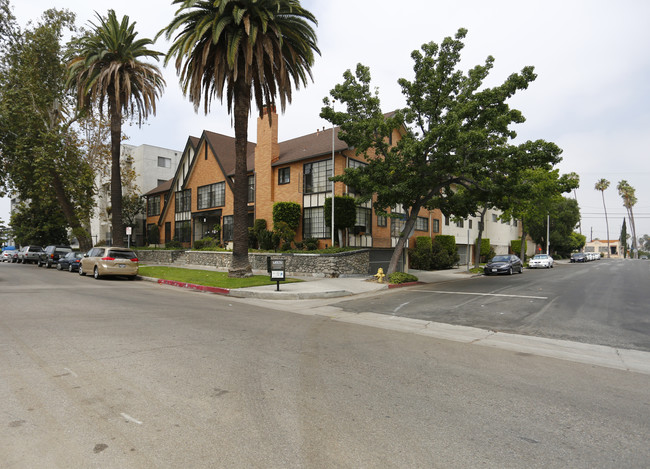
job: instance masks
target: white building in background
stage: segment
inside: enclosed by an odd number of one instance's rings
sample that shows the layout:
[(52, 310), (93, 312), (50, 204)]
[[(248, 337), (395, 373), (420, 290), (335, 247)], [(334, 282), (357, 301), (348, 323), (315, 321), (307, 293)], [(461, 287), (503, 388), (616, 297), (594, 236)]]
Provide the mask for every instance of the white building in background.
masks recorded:
[[(121, 160), (129, 162), (130, 168), (135, 174), (134, 184), (137, 188), (137, 194), (141, 195), (153, 189), (164, 182), (173, 178), (182, 154), (181, 150), (175, 150), (149, 145), (143, 145), (137, 146), (121, 144)], [(100, 241), (112, 243), (111, 234), (111, 218), (107, 211), (111, 204), (110, 197), (110, 171), (105, 175), (99, 175), (96, 179), (97, 194), (95, 199), (96, 204), (91, 221), (91, 234), (94, 245)], [(131, 243), (135, 245), (141, 245), (144, 241), (145, 220), (146, 212), (138, 217), (138, 224), (131, 237)]]
[[(484, 219), (484, 227), (482, 235), (482, 239), (489, 239), (490, 243), (496, 254), (508, 254), (510, 250), (511, 241), (520, 239), (521, 234), (519, 224), (517, 220), (500, 220), (502, 212), (490, 209), (486, 213)], [(472, 264), (474, 257), (474, 251), (479, 230), (480, 217), (476, 216), (461, 220), (457, 223), (444, 215), (441, 230), (441, 234), (455, 236), (458, 252), (460, 258), (459, 263), (466, 266), (468, 259), (468, 239), (470, 248), (469, 255), (469, 260)], [(530, 256), (535, 253), (535, 244), (528, 240), (526, 254)]]

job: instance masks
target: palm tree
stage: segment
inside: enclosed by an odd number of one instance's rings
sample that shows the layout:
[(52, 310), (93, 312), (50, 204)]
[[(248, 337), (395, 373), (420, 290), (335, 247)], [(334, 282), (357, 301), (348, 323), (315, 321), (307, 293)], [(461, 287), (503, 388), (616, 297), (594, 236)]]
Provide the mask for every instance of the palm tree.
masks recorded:
[(604, 196), (604, 191), (610, 186), (610, 182), (603, 178), (596, 182), (595, 187), (596, 190), (601, 191), (606, 221), (607, 237), (607, 257), (610, 258), (610, 245), (609, 247), (610, 240), (609, 229), (607, 213)]
[(226, 101), (228, 111), (234, 118), (236, 163), (235, 167), (234, 200), (233, 255), (229, 275), (233, 277), (251, 276), (251, 267), (248, 259), (247, 200), (247, 178), (246, 157), (249, 115), (253, 98), (262, 117), (264, 110), (273, 108), (278, 95), (282, 111), (291, 100), (292, 86), (306, 85), (314, 62), (314, 52), (320, 53), (316, 43), (316, 35), (310, 23), (317, 24), (315, 17), (301, 6), (299, 0), (173, 0), (180, 6), (173, 21), (159, 33), (170, 39), (176, 33), (166, 59), (166, 64), (173, 56), (183, 92), (198, 110), (202, 100), (207, 115), (213, 97)]
[(98, 24), (91, 23), (92, 31), (78, 40), (75, 45), (72, 59), (68, 62), (68, 86), (76, 91), (79, 108), (91, 110), (95, 106), (101, 115), (105, 112), (104, 104), (107, 103), (107, 113), (110, 119), (111, 151), (111, 197), (112, 241), (115, 246), (122, 246), (124, 235), (122, 216), (122, 186), (120, 174), (120, 148), (123, 118), (137, 115), (139, 126), (152, 112), (155, 116), (156, 101), (161, 95), (165, 85), (160, 69), (155, 65), (142, 61), (143, 57), (156, 59), (165, 54), (146, 48), (154, 41), (146, 38), (136, 40), (135, 23), (129, 23), (129, 17), (125, 16), (119, 22), (114, 11), (109, 9), (106, 19), (97, 13)]
[(618, 191), (623, 200), (623, 203), (628, 213), (628, 216), (630, 220), (630, 226), (632, 237), (632, 246), (634, 258), (637, 258), (638, 254), (636, 233), (635, 224), (633, 213), (633, 206), (637, 203), (637, 199), (635, 195), (635, 189), (625, 180), (621, 180), (617, 186)]

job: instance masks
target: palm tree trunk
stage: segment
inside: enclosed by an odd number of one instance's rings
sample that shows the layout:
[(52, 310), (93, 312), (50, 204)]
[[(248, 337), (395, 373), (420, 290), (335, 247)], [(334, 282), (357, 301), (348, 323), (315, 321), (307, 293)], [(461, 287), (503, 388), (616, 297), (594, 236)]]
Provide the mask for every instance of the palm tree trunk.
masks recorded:
[(235, 277), (239, 278), (252, 276), (252, 269), (248, 257), (248, 229), (247, 224), (248, 212), (247, 171), (246, 158), (247, 154), (248, 120), (250, 105), (250, 88), (241, 80), (235, 84), (234, 115), (235, 139), (235, 178), (233, 190), (234, 196), (233, 250), (231, 266), (229, 270), (229, 277)]
[(109, 89), (109, 107), (111, 143), (111, 208), (112, 230), (112, 246), (124, 246), (124, 230), (122, 218), (122, 195), (121, 172), (120, 157), (121, 135), (121, 128), (122, 120), (121, 111), (118, 106), (112, 89)]
[(634, 259), (638, 259), (638, 251), (635, 224), (632, 207), (630, 207), (629, 210), (629, 214), (631, 226), (632, 236), (632, 241), (633, 257)]
[(606, 220), (607, 240), (607, 257), (610, 258), (610, 238), (609, 231), (608, 218), (607, 214), (605, 201), (604, 196), (604, 191), (601, 191), (602, 198), (603, 202), (605, 216)]

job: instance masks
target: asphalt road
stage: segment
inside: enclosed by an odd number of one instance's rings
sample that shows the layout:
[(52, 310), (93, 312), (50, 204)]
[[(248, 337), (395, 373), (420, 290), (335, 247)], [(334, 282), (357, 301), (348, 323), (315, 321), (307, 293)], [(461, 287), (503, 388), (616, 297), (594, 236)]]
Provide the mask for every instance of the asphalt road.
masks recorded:
[[(459, 343), (264, 308), (251, 302), (128, 280), (95, 280), (63, 272), (13, 264), (0, 265), (0, 466), (8, 468), (359, 468), (488, 467), (511, 468), (645, 468), (650, 458), (650, 376), (496, 349), (472, 347)], [(502, 277), (486, 281), (513, 281)], [(526, 273), (515, 280), (535, 277)]]
[(632, 260), (603, 260), (595, 262), (557, 265), (552, 269), (526, 269), (522, 275), (483, 276), (393, 291), (379, 296), (354, 299), (337, 303), (342, 310), (357, 312), (371, 312), (519, 334), (568, 340), (650, 352), (650, 261)]

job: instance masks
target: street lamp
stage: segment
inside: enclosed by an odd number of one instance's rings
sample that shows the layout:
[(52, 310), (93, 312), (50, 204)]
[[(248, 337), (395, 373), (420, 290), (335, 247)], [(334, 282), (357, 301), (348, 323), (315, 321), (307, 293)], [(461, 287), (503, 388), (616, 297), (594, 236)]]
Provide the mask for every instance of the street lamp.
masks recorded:
[[(332, 189), (331, 212), (331, 238), (332, 248), (335, 244), (335, 230), (334, 223), (335, 215), (334, 216), (335, 209), (335, 183), (336, 182), (332, 181)], [(334, 177), (335, 169), (335, 145), (334, 130), (335, 132), (334, 122), (332, 122), (332, 177)], [(335, 100), (332, 100), (332, 111), (334, 108)]]

